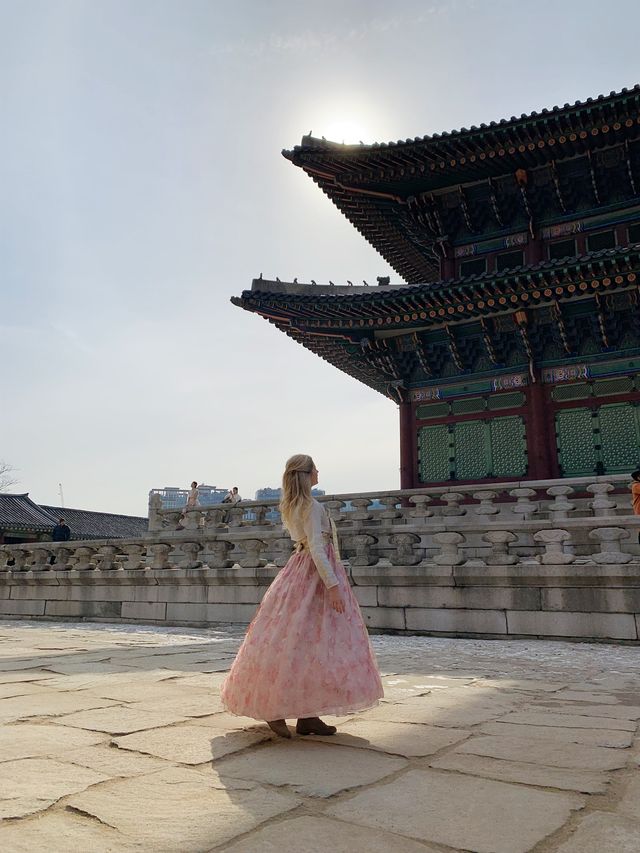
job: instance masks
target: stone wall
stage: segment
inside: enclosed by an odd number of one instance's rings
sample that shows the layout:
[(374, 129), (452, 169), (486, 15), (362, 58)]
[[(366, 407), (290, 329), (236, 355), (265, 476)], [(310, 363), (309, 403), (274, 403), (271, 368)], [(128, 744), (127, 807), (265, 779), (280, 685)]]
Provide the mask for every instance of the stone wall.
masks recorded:
[[(565, 481), (497, 489), (465, 488), (456, 493), (432, 490), (329, 497), (326, 502), (338, 526), (343, 557), (367, 624), (372, 630), (454, 636), (571, 638), (636, 642), (640, 639), (640, 518), (631, 514), (627, 493), (615, 494), (613, 482)], [(248, 623), (270, 582), (291, 555), (292, 543), (273, 516), (274, 503), (260, 502), (233, 508), (194, 509), (179, 530), (180, 514), (151, 506), (149, 534), (144, 539), (26, 544), (0, 547), (0, 618), (66, 618), (201, 626), (224, 622)]]

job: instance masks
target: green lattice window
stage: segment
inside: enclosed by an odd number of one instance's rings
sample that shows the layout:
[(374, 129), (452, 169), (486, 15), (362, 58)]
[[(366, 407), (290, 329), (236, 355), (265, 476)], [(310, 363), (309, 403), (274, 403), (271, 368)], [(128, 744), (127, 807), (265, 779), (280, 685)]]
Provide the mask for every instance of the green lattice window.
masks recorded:
[(525, 397), (523, 393), (519, 392), (511, 392), (507, 393), (503, 393), (493, 394), (488, 397), (488, 408), (491, 410), (495, 410), (511, 408), (517, 408), (523, 406), (525, 401)]
[(481, 412), (484, 410), (484, 399), (481, 397), (473, 397), (469, 398), (462, 398), (452, 401), (452, 414), (456, 415), (461, 414), (467, 414)]
[(416, 418), (421, 420), (426, 419), (445, 417), (449, 415), (449, 405), (447, 402), (428, 404), (417, 407), (416, 412)]
[(585, 408), (566, 409), (556, 413), (556, 435), (559, 459), (564, 476), (584, 476), (592, 474), (604, 474), (623, 473), (636, 466), (640, 455), (640, 407), (633, 403), (601, 405), (597, 411)]
[(485, 420), (471, 420), (459, 422), (450, 426), (442, 425), (425, 426), (420, 429), (418, 435), (419, 469), (421, 482), (436, 482), (451, 479), (470, 480), (491, 477), (520, 477), (527, 473), (527, 458), (524, 420), (519, 415)]

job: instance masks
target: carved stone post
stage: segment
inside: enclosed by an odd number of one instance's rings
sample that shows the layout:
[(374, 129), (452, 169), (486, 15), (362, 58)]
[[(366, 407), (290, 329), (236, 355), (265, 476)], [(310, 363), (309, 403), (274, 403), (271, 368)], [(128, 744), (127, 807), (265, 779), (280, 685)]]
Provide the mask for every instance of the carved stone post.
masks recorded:
[(623, 528), (608, 527), (592, 529), (589, 533), (589, 538), (594, 539), (600, 543), (600, 553), (593, 554), (592, 558), (596, 563), (603, 564), (603, 563), (612, 564), (628, 563), (633, 559), (631, 554), (622, 552), (620, 545), (622, 539), (629, 539), (629, 532)]
[(231, 543), (226, 540), (218, 539), (212, 540), (207, 538), (206, 543), (207, 564), (212, 568), (227, 568), (233, 565), (233, 560), (228, 556), (231, 549)]
[(534, 535), (534, 541), (542, 543), (545, 547), (545, 551), (540, 557), (540, 561), (544, 564), (569, 564), (574, 562), (576, 558), (574, 553), (566, 549), (571, 546), (571, 535), (567, 530), (561, 529), (549, 529), (537, 531)]
[(460, 501), (464, 499), (464, 495), (459, 493), (451, 492), (447, 492), (442, 494), (441, 498), (447, 505), (441, 509), (442, 516), (460, 516), (465, 515), (467, 511), (466, 508), (459, 505)]
[[(331, 500), (323, 502), (323, 506), (326, 508), (330, 518), (336, 522), (339, 522), (345, 520), (345, 514), (340, 510), (345, 506), (345, 502), (341, 500)], [(351, 513), (346, 514), (351, 516)]]
[(160, 494), (152, 494), (149, 499), (148, 510), (149, 523), (148, 528), (149, 532), (156, 532), (161, 530), (163, 526), (163, 521), (160, 514), (160, 510), (162, 509), (162, 500)]
[(237, 543), (236, 547), (239, 549), (238, 560), (239, 565), (244, 568), (257, 568), (266, 565), (267, 560), (260, 556), (266, 547), (266, 543), (258, 539), (245, 539)]
[(350, 512), (349, 515), (350, 520), (355, 521), (363, 521), (371, 519), (372, 515), (368, 508), (369, 508), (370, 502), (369, 498), (355, 498), (351, 500), (351, 504), (355, 509)]
[(47, 571), (51, 569), (51, 566), (49, 562), (50, 557), (53, 552), (51, 549), (38, 545), (33, 549), (32, 554), (33, 559), (29, 567), (31, 571)]
[(486, 561), (488, 565), (512, 565), (518, 562), (518, 556), (509, 553), (509, 545), (517, 540), (518, 537), (510, 531), (490, 531), (482, 535), (482, 539), (491, 544), (491, 551), (489, 557)]
[(352, 557), (350, 554), (349, 561), (352, 566), (368, 566), (375, 565), (378, 561), (378, 556), (371, 553), (372, 548), (378, 541), (374, 536), (367, 534), (358, 534), (346, 537), (345, 542), (350, 553), (353, 552)]
[(273, 544), (274, 564), (279, 567), (283, 567), (287, 563), (293, 552), (293, 543), (289, 537), (283, 537), (275, 540)]
[(185, 511), (184, 517), (182, 521), (182, 525), (185, 530), (192, 531), (196, 531), (201, 528), (202, 510), (198, 507), (191, 507)]
[(399, 500), (396, 496), (383, 496), (378, 499), (385, 508), (377, 513), (377, 516), (382, 519), (393, 521), (393, 520), (402, 516), (402, 511), (397, 507)]
[(198, 560), (198, 556), (203, 547), (199, 542), (190, 541), (182, 543), (178, 548), (185, 554), (185, 558), (179, 566), (184, 569), (194, 569), (202, 567), (202, 562)]
[(517, 488), (510, 491), (509, 494), (516, 498), (516, 503), (511, 508), (513, 513), (522, 516), (520, 520), (526, 522), (530, 520), (533, 514), (537, 513), (539, 510), (538, 504), (530, 499), (536, 495), (535, 490), (528, 488)]
[(410, 510), (409, 515), (412, 518), (421, 521), (429, 517), (433, 517), (434, 513), (432, 509), (430, 509), (428, 505), (432, 502), (432, 498), (428, 495), (423, 494), (409, 495), (409, 502), (413, 504), (415, 508)]
[(172, 568), (169, 562), (169, 556), (172, 550), (171, 546), (165, 543), (152, 543), (147, 548), (147, 558), (149, 562), (149, 568), (156, 570), (163, 570)]
[(397, 547), (390, 557), (390, 562), (394, 565), (400, 566), (407, 565), (415, 565), (422, 561), (424, 554), (424, 549), (417, 547), (421, 539), (418, 535), (411, 533), (396, 533), (389, 536), (389, 542)]
[(144, 568), (144, 559), (146, 555), (146, 546), (138, 543), (126, 543), (118, 547), (127, 555), (127, 559), (123, 561), (122, 566), (123, 570), (138, 570)]
[(560, 486), (553, 486), (547, 489), (546, 493), (555, 499), (549, 505), (548, 510), (554, 523), (566, 520), (569, 513), (575, 509), (575, 504), (569, 502), (567, 496), (573, 493), (574, 489), (570, 486), (558, 485)]
[(55, 562), (52, 568), (56, 571), (67, 571), (72, 568), (71, 561), (73, 553), (71, 548), (64, 546), (55, 549)]
[(96, 557), (96, 569), (102, 571), (114, 570), (119, 568), (116, 562), (118, 551), (118, 547), (111, 545), (107, 545), (99, 547)]
[(243, 521), (243, 517), (245, 513), (245, 509), (243, 507), (236, 505), (232, 505), (226, 512), (228, 528), (237, 528), (241, 526)]
[(73, 566), (74, 570), (81, 571), (88, 571), (95, 570), (95, 566), (92, 561), (97, 550), (95, 547), (85, 546), (80, 546), (75, 548), (75, 561)]
[(15, 571), (28, 571), (27, 560), (29, 552), (23, 549), (16, 549), (11, 551), (11, 558), (13, 556), (14, 564), (11, 568)]
[(608, 493), (614, 490), (614, 485), (607, 483), (597, 483), (587, 486), (586, 490), (594, 495), (594, 499), (590, 504), (594, 517), (604, 517), (613, 515), (617, 506), (616, 502), (608, 498)]
[(203, 509), (204, 521), (204, 527), (205, 531), (211, 531), (227, 527), (224, 521), (226, 514), (226, 510), (220, 506), (214, 506)]
[(464, 562), (465, 558), (460, 551), (461, 544), (465, 542), (465, 538), (462, 534), (455, 532), (441, 532), (434, 534), (433, 539), (440, 547), (440, 552), (433, 557), (433, 562), (439, 565), (459, 565)]
[(483, 519), (490, 520), (491, 516), (495, 515), (499, 513), (499, 507), (495, 506), (493, 502), (499, 493), (489, 490), (483, 490), (472, 493), (472, 497), (480, 503), (476, 506), (472, 506), (472, 510), (478, 517), (479, 521)]

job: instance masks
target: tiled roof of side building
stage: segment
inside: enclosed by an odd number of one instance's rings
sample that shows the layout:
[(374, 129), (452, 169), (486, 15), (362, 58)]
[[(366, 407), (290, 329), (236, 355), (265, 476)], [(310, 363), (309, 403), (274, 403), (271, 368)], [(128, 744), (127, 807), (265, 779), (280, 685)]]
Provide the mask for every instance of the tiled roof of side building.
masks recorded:
[(6, 494), (0, 493), (0, 528), (6, 530), (44, 532), (51, 531), (57, 521), (43, 508), (39, 506), (30, 499), (28, 493), (20, 494)]
[(44, 510), (57, 521), (60, 517), (64, 517), (71, 531), (72, 539), (134, 538), (144, 535), (148, 530), (148, 518), (107, 513), (80, 509), (43, 505), (42, 509)]

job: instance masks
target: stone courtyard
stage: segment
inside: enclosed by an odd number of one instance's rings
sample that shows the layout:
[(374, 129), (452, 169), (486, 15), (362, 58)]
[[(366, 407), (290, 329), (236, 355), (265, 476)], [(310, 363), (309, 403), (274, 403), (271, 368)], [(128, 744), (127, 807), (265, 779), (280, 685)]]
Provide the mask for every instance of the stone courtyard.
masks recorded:
[(335, 720), (341, 732), (336, 737), (275, 740), (265, 725), (223, 712), (218, 689), (241, 639), (241, 626), (206, 630), (99, 624), (0, 622), (0, 849), (3, 853), (141, 851), (157, 853), (365, 853), (452, 853), (459, 850), (492, 853), (636, 853), (640, 848), (640, 741), (635, 734), (640, 714), (640, 666), (637, 647), (524, 640), (501, 641), (418, 637), (373, 636), (387, 696), (375, 710)]

